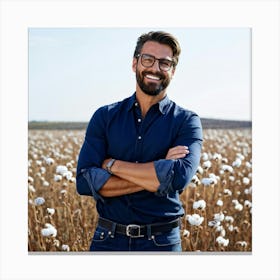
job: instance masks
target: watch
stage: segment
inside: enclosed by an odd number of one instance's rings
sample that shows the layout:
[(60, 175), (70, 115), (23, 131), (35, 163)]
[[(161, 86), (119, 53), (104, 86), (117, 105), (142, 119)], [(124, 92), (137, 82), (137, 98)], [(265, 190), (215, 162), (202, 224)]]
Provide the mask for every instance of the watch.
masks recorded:
[(113, 171), (112, 173), (111, 168), (116, 160), (117, 159), (111, 159), (107, 164), (106, 166), (106, 170), (112, 175), (113, 175)]

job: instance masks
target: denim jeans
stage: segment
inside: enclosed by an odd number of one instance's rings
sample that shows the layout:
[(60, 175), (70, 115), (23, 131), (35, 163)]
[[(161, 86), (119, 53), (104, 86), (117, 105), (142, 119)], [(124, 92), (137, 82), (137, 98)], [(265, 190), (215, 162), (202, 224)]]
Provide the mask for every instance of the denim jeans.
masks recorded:
[(90, 251), (173, 251), (178, 252), (182, 251), (181, 245), (180, 232), (180, 227), (175, 228), (168, 232), (153, 236), (147, 237), (136, 237), (138, 238), (131, 237), (121, 234), (113, 233), (107, 229), (97, 226), (90, 248)]

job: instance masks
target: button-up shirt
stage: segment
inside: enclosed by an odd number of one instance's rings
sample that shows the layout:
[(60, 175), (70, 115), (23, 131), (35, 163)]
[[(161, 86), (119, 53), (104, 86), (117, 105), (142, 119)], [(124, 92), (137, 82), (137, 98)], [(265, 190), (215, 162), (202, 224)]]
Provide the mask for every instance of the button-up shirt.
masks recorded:
[[(92, 117), (88, 125), (84, 141), (79, 156), (77, 170), (77, 190), (79, 194), (92, 196), (96, 201), (97, 212), (100, 216), (123, 224), (146, 224), (168, 221), (184, 215), (184, 210), (180, 201), (180, 194), (195, 174), (199, 163), (202, 143), (202, 129), (200, 119), (194, 112), (181, 108), (167, 97), (151, 107), (143, 119), (135, 93), (130, 97), (119, 102), (99, 108)], [(103, 197), (98, 192), (112, 175), (106, 170), (102, 168), (102, 162), (108, 158), (112, 158), (129, 162), (139, 163), (153, 162), (158, 180), (160, 184), (156, 192), (150, 192), (145, 190), (130, 194), (114, 197)], [(188, 146), (189, 152), (184, 158), (174, 160), (165, 158), (169, 149), (179, 145)]]

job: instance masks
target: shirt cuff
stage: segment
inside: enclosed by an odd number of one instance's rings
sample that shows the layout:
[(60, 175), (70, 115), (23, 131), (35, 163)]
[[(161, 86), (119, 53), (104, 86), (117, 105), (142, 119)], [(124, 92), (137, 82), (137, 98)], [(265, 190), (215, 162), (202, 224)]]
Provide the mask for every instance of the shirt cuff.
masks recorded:
[(102, 187), (107, 181), (110, 178), (111, 174), (110, 174), (105, 170), (101, 168), (92, 167), (92, 168), (84, 170), (83, 173), (83, 175), (87, 181), (92, 193), (95, 200), (100, 200), (103, 202), (104, 202), (104, 198), (98, 193), (99, 191)]
[(161, 159), (162, 160), (154, 161), (154, 166), (156, 171), (157, 177), (160, 183), (160, 185), (156, 193), (154, 193), (158, 196), (165, 196), (172, 191), (172, 184), (174, 175), (174, 171), (173, 169), (174, 165), (174, 161), (173, 160), (169, 160)]

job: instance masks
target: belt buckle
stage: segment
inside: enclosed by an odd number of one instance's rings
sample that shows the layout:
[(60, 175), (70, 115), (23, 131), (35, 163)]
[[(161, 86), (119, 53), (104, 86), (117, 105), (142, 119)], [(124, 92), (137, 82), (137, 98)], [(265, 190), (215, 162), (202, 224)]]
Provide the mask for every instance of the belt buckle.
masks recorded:
[[(140, 231), (141, 229), (140, 225), (132, 224), (128, 225), (127, 224), (126, 231), (126, 235), (130, 237), (135, 238), (144, 237), (144, 235), (140, 235)], [(137, 235), (131, 233), (131, 229), (133, 230), (137, 230)]]

